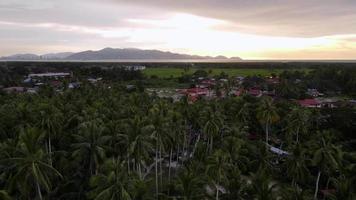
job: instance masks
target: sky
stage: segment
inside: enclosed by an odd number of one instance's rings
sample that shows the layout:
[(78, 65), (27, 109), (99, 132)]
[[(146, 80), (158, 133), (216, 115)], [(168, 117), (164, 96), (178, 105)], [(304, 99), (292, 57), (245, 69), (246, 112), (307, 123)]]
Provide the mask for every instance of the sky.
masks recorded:
[(246, 59), (356, 59), (356, 0), (178, 0), (29, 0), (0, 0), (0, 56), (4, 56), (19, 53), (33, 53), (40, 54), (62, 52), (75, 52), (87, 50), (98, 50), (106, 47), (119, 48), (130, 48), (153, 49), (198, 55), (211, 56), (223, 55), (229, 57), (237, 56)]

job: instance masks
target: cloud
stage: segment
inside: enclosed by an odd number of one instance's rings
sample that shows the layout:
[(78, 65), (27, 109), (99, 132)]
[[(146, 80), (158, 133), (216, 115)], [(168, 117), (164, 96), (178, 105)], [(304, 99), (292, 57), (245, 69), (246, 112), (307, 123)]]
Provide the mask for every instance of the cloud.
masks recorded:
[(355, 39), (356, 29), (356, 1), (350, 0), (207, 0), (182, 0), (178, 1), (160, 0), (44, 0), (0, 0), (0, 54), (7, 54), (27, 51), (43, 53), (65, 51), (74, 51), (107, 47), (127, 47), (150, 48), (205, 55), (212, 55), (223, 54), (229, 56), (241, 56), (246, 58), (283, 57), (321, 57), (327, 54), (343, 57), (356, 55)]
[(269, 35), (288, 36), (295, 36), (310, 37), (350, 33), (356, 33), (356, 1), (348, 0), (251, 0), (222, 0), (218, 1), (214, 0), (195, 1), (191, 0), (172, 1), (160, 0), (136, 0), (126, 1), (112, 0), (117, 3), (134, 4), (138, 6), (160, 8), (167, 11), (183, 12), (206, 17), (215, 18), (228, 21), (233, 25), (229, 27), (225, 27), (225, 30), (230, 29), (230, 31), (244, 31), (248, 33)]

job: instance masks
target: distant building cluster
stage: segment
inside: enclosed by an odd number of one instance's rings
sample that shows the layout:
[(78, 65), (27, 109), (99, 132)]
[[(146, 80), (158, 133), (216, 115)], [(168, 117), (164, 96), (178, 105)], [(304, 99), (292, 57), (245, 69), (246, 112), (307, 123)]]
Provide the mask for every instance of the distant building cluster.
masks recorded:
[(140, 65), (136, 65), (132, 66), (125, 66), (124, 69), (130, 71), (141, 71), (146, 69), (146, 66)]

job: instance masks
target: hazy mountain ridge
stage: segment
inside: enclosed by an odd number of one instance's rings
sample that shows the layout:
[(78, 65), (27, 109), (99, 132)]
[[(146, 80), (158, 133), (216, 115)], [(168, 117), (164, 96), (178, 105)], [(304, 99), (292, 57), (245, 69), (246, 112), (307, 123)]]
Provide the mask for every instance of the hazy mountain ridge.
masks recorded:
[[(5, 57), (1, 57), (0, 60), (62, 60), (113, 60), (117, 60), (124, 59), (122, 60), (135, 59), (147, 59), (178, 59), (176, 60), (185, 59), (230, 59), (224, 56), (211, 57), (209, 56), (201, 56), (184, 54), (174, 53), (166, 51), (152, 50), (146, 50), (131, 48), (118, 49), (110, 48), (104, 48), (104, 49), (96, 51), (91, 50), (74, 53), (68, 52), (48, 54), (41, 55), (31, 54), (17, 54)], [(242, 60), (238, 57), (232, 58)]]
[(73, 54), (72, 52), (64, 52), (60, 53), (52, 53), (40, 55), (33, 54), (27, 53), (29, 54), (16, 54), (8, 56), (2, 57), (0, 57), (0, 60), (37, 60), (59, 60), (64, 59)]

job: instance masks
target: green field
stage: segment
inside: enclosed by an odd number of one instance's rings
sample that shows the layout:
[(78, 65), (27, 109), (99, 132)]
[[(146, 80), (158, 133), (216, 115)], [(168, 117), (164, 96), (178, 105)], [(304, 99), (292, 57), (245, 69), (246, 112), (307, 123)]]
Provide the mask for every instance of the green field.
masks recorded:
[[(219, 75), (222, 71), (230, 76), (241, 76), (260, 75), (265, 76), (269, 75), (273, 73), (277, 74), (282, 72), (286, 70), (284, 69), (240, 69), (242, 68), (234, 69), (230, 68), (226, 69), (222, 68), (205, 68), (207, 69), (203, 69), (208, 72), (210, 76)], [(184, 73), (184, 69), (182, 68), (148, 68), (143, 71), (145, 75), (150, 77), (150, 76), (154, 75), (160, 78), (168, 78), (173, 77), (175, 78), (180, 76)], [(199, 68), (192, 68), (187, 71), (188, 74), (193, 74)], [(311, 69), (297, 69), (299, 70), (304, 71), (308, 71)], [(297, 70), (295, 69), (287, 69), (290, 70)]]

